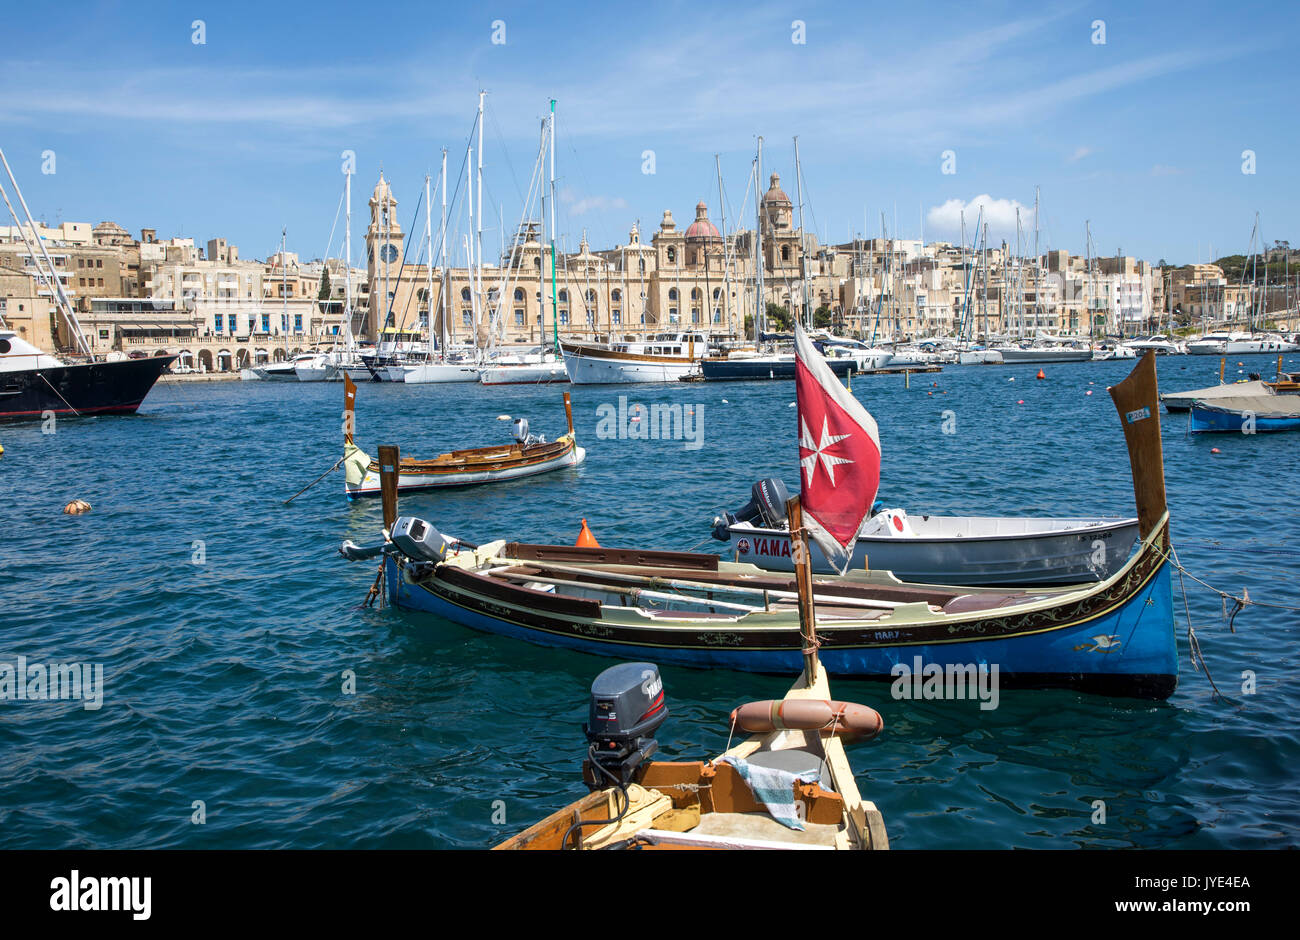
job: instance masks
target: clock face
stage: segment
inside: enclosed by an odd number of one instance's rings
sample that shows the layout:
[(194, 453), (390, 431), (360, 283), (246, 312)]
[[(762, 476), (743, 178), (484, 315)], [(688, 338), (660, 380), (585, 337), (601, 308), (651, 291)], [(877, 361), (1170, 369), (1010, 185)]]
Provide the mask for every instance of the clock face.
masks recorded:
[(381, 247), (379, 254), (381, 259), (385, 262), (390, 263), (396, 260), (399, 254), (397, 248), (391, 244), (386, 244)]

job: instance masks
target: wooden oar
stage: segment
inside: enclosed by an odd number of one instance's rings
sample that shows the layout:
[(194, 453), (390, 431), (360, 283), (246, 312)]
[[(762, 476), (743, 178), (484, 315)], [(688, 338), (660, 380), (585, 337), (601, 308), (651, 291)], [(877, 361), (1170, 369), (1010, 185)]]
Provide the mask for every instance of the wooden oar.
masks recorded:
[[(551, 564), (536, 564), (540, 570), (568, 574), (598, 575), (609, 580), (635, 584), (654, 584), (684, 590), (755, 595), (782, 600), (796, 599), (799, 592), (730, 585), (724, 583), (702, 582), (679, 579), (669, 579), (603, 570)], [(884, 610), (894, 610), (910, 602), (898, 602), (831, 595), (821, 595), (817, 600), (829, 605)], [(497, 556), (486, 560), (485, 564), (507, 565), (514, 566), (535, 564), (527, 561)]]
[(340, 457), (338, 461), (330, 468), (319, 476), (309, 484), (284, 501), (284, 506), (290, 503), (300, 495), (318, 483), (335, 470), (343, 463), (346, 458), (346, 454), (344, 457)]

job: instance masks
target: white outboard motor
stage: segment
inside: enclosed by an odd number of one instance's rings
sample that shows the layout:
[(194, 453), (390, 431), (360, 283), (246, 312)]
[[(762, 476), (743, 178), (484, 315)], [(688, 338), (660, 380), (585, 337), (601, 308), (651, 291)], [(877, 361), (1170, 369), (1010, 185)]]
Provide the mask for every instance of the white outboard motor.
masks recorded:
[(399, 517), (394, 523), (391, 534), (391, 542), (401, 553), (414, 560), (439, 562), (444, 559), (448, 550), (456, 547), (458, 542), (443, 535), (432, 524), (415, 517)]
[(513, 438), (519, 443), (521, 447), (527, 447), (545, 443), (545, 437), (541, 435), (529, 434), (529, 424), (527, 419), (522, 417), (514, 419), (513, 426)]

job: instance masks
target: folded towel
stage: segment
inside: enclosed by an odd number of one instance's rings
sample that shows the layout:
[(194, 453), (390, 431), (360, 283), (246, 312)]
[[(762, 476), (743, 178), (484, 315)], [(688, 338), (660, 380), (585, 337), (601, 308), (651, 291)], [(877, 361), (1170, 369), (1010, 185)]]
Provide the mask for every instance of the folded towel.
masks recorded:
[(773, 819), (787, 827), (802, 832), (804, 827), (796, 810), (794, 796), (794, 785), (797, 781), (807, 783), (820, 782), (820, 771), (810, 771), (797, 774), (789, 771), (752, 764), (741, 758), (725, 756), (719, 760), (733, 766), (750, 788), (756, 800), (763, 804)]

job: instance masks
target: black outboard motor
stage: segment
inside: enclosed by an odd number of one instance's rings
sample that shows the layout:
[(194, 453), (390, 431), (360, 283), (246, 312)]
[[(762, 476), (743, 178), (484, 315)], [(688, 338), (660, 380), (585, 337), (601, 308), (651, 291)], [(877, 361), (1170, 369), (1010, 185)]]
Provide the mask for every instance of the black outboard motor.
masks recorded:
[(786, 526), (786, 505), (789, 495), (784, 483), (779, 478), (769, 478), (756, 482), (752, 488), (750, 501), (736, 513), (727, 513), (715, 518), (712, 536), (721, 541), (730, 541), (729, 526), (739, 522), (748, 522), (765, 528), (780, 529)]
[(592, 759), (607, 779), (613, 779), (620, 787), (629, 784), (637, 767), (657, 750), (657, 742), (652, 736), (669, 714), (657, 665), (641, 662), (616, 665), (600, 673), (592, 685), (588, 724), (584, 725)]

